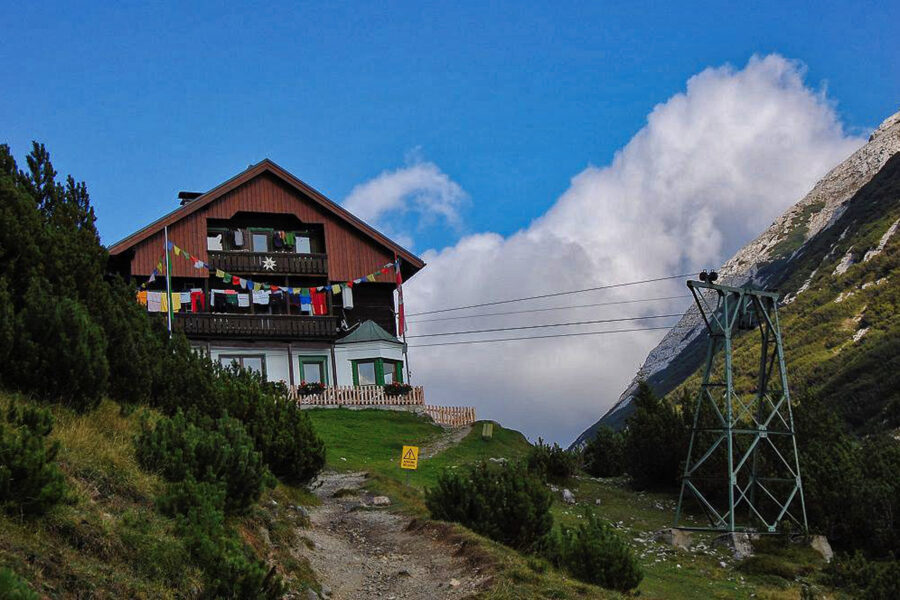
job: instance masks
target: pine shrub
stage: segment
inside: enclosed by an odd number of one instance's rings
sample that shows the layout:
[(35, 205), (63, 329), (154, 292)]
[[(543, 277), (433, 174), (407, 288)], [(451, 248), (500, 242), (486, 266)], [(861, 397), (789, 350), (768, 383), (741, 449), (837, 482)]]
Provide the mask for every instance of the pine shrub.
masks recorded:
[(7, 600), (39, 600), (40, 596), (29, 587), (27, 583), (17, 576), (15, 572), (7, 568), (0, 568), (0, 598)]
[(622, 434), (602, 425), (596, 432), (595, 437), (587, 443), (583, 452), (584, 470), (594, 477), (614, 477), (622, 475), (625, 469), (624, 458), (624, 438)]
[(538, 444), (531, 448), (526, 460), (528, 471), (543, 481), (550, 481), (561, 483), (573, 476), (577, 470), (578, 462), (576, 454), (565, 450), (555, 443), (551, 446), (545, 443), (539, 437)]
[(216, 420), (206, 417), (199, 417), (196, 424), (179, 411), (172, 418), (164, 417), (159, 420), (154, 428), (145, 427), (137, 441), (137, 458), (144, 468), (157, 471), (170, 482), (180, 482), (191, 479), (200, 482), (221, 483), (225, 490), (225, 510), (229, 513), (243, 513), (258, 499), (265, 486), (271, 482), (271, 476), (260, 454), (256, 450), (252, 439), (239, 421), (226, 415)]
[(564, 527), (554, 535), (549, 536), (542, 542), (542, 553), (551, 563), (567, 571), (574, 577), (584, 582), (591, 583), (610, 589), (626, 592), (637, 587), (643, 576), (639, 563), (623, 538), (593, 514), (588, 512), (585, 516), (586, 522), (575, 528)]
[(884, 561), (869, 561), (861, 552), (857, 551), (852, 555), (838, 554), (825, 571), (827, 581), (830, 585), (851, 592), (853, 597), (868, 600), (894, 600), (900, 597), (900, 562), (893, 555), (889, 555), (889, 559)]
[(523, 465), (515, 464), (493, 465), (481, 461), (462, 474), (448, 470), (439, 475), (436, 487), (426, 490), (426, 504), (433, 518), (461, 523), (474, 531), (518, 550), (527, 550), (535, 547), (538, 541), (550, 531), (553, 521), (550, 511), (552, 495), (540, 479), (529, 473)]
[(64, 478), (55, 461), (59, 448), (59, 442), (47, 443), (46, 439), (52, 430), (53, 420), (48, 410), (30, 407), (19, 408), (12, 402), (5, 413), (5, 423), (0, 422), (0, 504), (8, 513), (32, 515), (42, 514), (65, 498), (66, 492)]
[(189, 476), (182, 481), (170, 484), (168, 492), (159, 502), (161, 510), (177, 519), (179, 533), (192, 560), (203, 571), (203, 588), (200, 598), (270, 599), (281, 598), (284, 591), (283, 581), (264, 562), (256, 558), (252, 550), (227, 528), (225, 520), (226, 492), (223, 482), (198, 482)]
[(78, 300), (71, 298), (45, 294), (45, 284), (32, 279), (23, 309), (17, 314), (14, 349), (12, 355), (15, 359), (11, 365), (12, 378), (17, 387), (50, 401), (61, 401), (79, 411), (85, 411), (95, 407), (106, 388), (108, 371), (106, 339), (102, 330)]

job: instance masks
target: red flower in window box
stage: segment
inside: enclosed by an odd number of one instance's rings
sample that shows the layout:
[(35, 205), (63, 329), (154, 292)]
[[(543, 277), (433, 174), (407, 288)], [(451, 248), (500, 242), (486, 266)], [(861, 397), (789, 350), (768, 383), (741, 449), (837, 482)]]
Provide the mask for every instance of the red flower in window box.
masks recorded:
[(308, 382), (302, 381), (298, 387), (298, 393), (302, 396), (306, 396), (320, 394), (325, 390), (325, 384), (318, 382)]
[(412, 386), (405, 383), (395, 382), (384, 385), (384, 391), (387, 396), (398, 396), (405, 395), (412, 391)]

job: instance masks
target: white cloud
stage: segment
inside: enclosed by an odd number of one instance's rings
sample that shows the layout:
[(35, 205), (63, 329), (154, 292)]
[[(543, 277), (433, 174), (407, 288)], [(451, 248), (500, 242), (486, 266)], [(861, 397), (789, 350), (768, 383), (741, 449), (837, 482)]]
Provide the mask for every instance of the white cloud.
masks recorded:
[[(744, 68), (709, 68), (688, 80), (686, 90), (654, 108), (645, 125), (606, 167), (588, 167), (572, 179), (569, 188), (539, 220), (508, 238), (490, 232), (464, 237), (455, 246), (423, 253), (429, 265), (406, 285), (407, 311), (414, 312), (679, 273), (700, 266), (716, 266), (768, 226), (777, 215), (804, 195), (823, 174), (865, 141), (846, 134), (825, 95), (805, 86), (803, 65), (776, 55), (752, 58)], [(414, 382), (425, 385), (429, 403), (475, 405), (481, 418), (494, 418), (531, 436), (568, 443), (610, 406), (663, 332), (643, 332), (493, 344), (411, 348), (410, 359)], [(407, 205), (423, 181), (434, 182), (422, 203), (452, 221), (457, 190), (450, 180), (432, 163), (419, 163), (381, 176), (353, 191), (354, 210), (378, 216)], [(684, 305), (661, 302), (568, 311), (424, 323), (411, 316), (410, 334), (672, 312)], [(515, 305), (521, 308), (681, 294), (684, 282), (674, 281)], [(454, 338), (410, 339), (410, 345), (447, 341)], [(537, 334), (590, 329), (536, 330)]]
[(353, 188), (343, 204), (345, 208), (364, 220), (380, 228), (404, 246), (413, 247), (414, 241), (410, 235), (398, 232), (392, 224), (399, 217), (412, 217), (414, 229), (420, 231), (426, 227), (442, 221), (453, 228), (459, 228), (461, 223), (460, 209), (469, 198), (460, 185), (453, 181), (432, 162), (424, 161), (415, 150), (407, 157), (406, 166), (393, 170), (385, 170), (374, 178)]

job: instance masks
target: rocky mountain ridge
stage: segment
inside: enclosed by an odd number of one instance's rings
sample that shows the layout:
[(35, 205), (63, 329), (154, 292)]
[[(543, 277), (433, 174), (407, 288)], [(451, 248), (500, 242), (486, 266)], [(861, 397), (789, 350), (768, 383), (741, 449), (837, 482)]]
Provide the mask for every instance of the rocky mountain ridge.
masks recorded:
[[(800, 281), (792, 278), (795, 259), (800, 258), (808, 244), (838, 222), (850, 206), (855, 195), (881, 171), (891, 158), (900, 152), (900, 111), (886, 119), (871, 135), (867, 143), (826, 174), (807, 195), (781, 215), (772, 225), (723, 264), (719, 270), (721, 282), (733, 285), (750, 284), (761, 287), (778, 288), (784, 295), (784, 303), (790, 303), (808, 288), (818, 268), (814, 269)], [(646, 380), (658, 394), (665, 394), (675, 388), (699, 366), (705, 346), (702, 322), (696, 307), (692, 307), (650, 353), (629, 386), (604, 416), (576, 439), (572, 446), (579, 446), (591, 439), (596, 428), (604, 424), (619, 430), (631, 412), (631, 401), (640, 380)], [(865, 255), (856, 256), (851, 247), (835, 268), (835, 274), (841, 273), (857, 260), (865, 259)], [(897, 229), (896, 221), (884, 235), (877, 248), (866, 248), (865, 252), (879, 252)]]

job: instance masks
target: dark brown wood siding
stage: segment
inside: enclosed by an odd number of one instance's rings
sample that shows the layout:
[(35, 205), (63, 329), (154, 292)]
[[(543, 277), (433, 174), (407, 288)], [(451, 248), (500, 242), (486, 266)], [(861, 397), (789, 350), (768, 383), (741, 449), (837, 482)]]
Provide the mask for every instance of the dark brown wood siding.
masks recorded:
[[(326, 252), (328, 260), (328, 277), (330, 281), (340, 282), (366, 275), (394, 259), (391, 252), (280, 180), (265, 173), (228, 192), (219, 199), (169, 225), (169, 239), (180, 247), (191, 252), (200, 259), (208, 262), (206, 247), (207, 219), (230, 219), (238, 211), (291, 214), (307, 223), (321, 223), (324, 227)], [(135, 245), (131, 269), (131, 275), (148, 276), (164, 253), (164, 237), (161, 231)], [(173, 277), (192, 277), (203, 276), (186, 259), (172, 255)], [(392, 274), (379, 276), (382, 281), (390, 280)]]
[(354, 309), (345, 311), (349, 324), (371, 320), (393, 335), (396, 335), (396, 325), (393, 310), (394, 303), (393, 298), (394, 285), (387, 283), (365, 283), (353, 287)]

